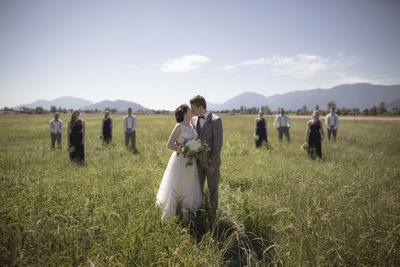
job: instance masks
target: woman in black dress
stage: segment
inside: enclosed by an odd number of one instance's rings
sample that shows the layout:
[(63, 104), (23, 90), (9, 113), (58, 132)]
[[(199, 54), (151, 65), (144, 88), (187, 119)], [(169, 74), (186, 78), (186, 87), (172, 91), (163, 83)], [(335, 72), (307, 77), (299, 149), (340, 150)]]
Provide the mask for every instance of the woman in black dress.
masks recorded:
[(321, 122), (319, 120), (319, 115), (317, 111), (314, 111), (313, 116), (312, 114), (312, 119), (307, 122), (307, 127), (305, 136), (305, 140), (308, 144), (308, 152), (309, 156), (313, 159), (315, 158), (316, 153), (321, 160), (322, 152), (321, 145), (321, 141), (324, 137), (324, 133)]
[(103, 143), (108, 144), (111, 142), (112, 138), (112, 120), (110, 117), (110, 112), (106, 110), (105, 115), (102, 121), (102, 127)]
[(85, 122), (79, 118), (80, 113), (79, 110), (75, 110), (71, 115), (71, 119), (68, 123), (68, 146), (69, 154), (71, 161), (75, 161), (79, 163), (83, 164), (85, 160), (84, 152), (85, 134)]
[(264, 114), (262, 110), (259, 111), (259, 116), (255, 121), (255, 144), (256, 148), (261, 146), (263, 141), (265, 141), (268, 146), (267, 134), (266, 125), (266, 121), (263, 117)]

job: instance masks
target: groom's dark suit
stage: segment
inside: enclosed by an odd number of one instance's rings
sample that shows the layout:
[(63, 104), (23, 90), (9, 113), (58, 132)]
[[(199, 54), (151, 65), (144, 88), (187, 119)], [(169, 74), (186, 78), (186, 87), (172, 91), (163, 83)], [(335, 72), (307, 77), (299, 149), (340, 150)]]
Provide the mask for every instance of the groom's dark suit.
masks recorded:
[[(195, 128), (198, 134), (198, 138), (207, 142), (209, 146), (210, 150), (210, 155), (209, 166), (215, 169), (213, 176), (207, 176), (207, 182), (210, 193), (210, 199), (211, 207), (216, 210), (218, 206), (218, 185), (220, 177), (220, 167), (221, 163), (220, 156), (220, 152), (222, 147), (223, 139), (223, 135), (222, 120), (216, 115), (210, 112), (205, 120), (203, 127), (201, 127), (200, 120), (198, 116), (192, 117), (192, 124)], [(200, 181), (202, 192), (204, 187), (207, 169), (202, 167), (198, 165)]]

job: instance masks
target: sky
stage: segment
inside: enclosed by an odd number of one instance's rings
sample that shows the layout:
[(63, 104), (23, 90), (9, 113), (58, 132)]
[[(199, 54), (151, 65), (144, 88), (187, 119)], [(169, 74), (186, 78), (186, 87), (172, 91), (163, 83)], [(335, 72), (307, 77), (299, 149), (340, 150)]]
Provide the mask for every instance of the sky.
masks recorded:
[(376, 84), (400, 84), (400, 0), (275, 0), (158, 0), (34, 0), (0, 0), (0, 107), (12, 107), (42, 99), (50, 100), (64, 96), (74, 96), (95, 102), (120, 99), (135, 102), (151, 109), (173, 109), (198, 94), (203, 95), (210, 103), (222, 103), (235, 96), (245, 92), (254, 92), (268, 96), (298, 90), (321, 88), (327, 89), (337, 85), (347, 83), (368, 82)]

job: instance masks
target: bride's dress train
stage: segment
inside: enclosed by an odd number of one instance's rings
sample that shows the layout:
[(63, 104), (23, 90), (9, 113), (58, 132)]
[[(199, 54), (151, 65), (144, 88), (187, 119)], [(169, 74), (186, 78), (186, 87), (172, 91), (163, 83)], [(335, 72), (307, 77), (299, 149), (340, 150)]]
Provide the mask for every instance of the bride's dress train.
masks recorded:
[[(163, 221), (167, 221), (172, 217), (176, 216), (179, 207), (186, 222), (188, 218), (188, 212), (191, 211), (195, 214), (197, 209), (202, 205), (202, 195), (200, 185), (198, 170), (196, 162), (189, 166), (185, 166), (187, 162), (187, 159), (173, 151), (162, 179), (157, 195), (156, 204), (161, 208)], [(190, 139), (197, 138), (197, 134), (193, 128), (184, 125), (180, 123), (181, 129), (181, 133), (177, 141), (181, 144)]]

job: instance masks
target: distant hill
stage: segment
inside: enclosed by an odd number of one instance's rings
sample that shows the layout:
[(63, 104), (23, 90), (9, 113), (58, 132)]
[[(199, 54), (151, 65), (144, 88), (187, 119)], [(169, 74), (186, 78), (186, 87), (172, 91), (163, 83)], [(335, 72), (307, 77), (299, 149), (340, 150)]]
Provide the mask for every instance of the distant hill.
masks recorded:
[(260, 107), (264, 105), (268, 102), (268, 98), (263, 95), (256, 93), (250, 92), (246, 92), (230, 99), (224, 103), (222, 104), (216, 104), (208, 103), (208, 108), (211, 110), (226, 110), (237, 109), (243, 106), (250, 108), (251, 107)]
[(91, 101), (79, 98), (67, 96), (63, 97), (62, 97), (52, 100), (38, 100), (32, 103), (20, 105), (14, 108), (20, 108), (24, 107), (31, 108), (42, 107), (47, 110), (50, 110), (50, 107), (54, 105), (54, 106), (68, 109), (78, 109), (83, 106), (87, 106), (92, 104), (93, 102)]
[(96, 103), (84, 99), (67, 96), (62, 97), (52, 100), (38, 100), (32, 103), (17, 106), (16, 108), (20, 108), (24, 107), (31, 108), (42, 107), (47, 110), (50, 110), (50, 107), (54, 105), (58, 108), (72, 109), (89, 110), (93, 110), (98, 109), (96, 110), (102, 111), (106, 109), (115, 109), (119, 111), (126, 111), (130, 106), (134, 111), (143, 110), (147, 109), (141, 105), (136, 103), (123, 100), (119, 100), (113, 101), (107, 100)]
[(396, 108), (400, 108), (400, 98), (392, 102), (387, 105), (387, 109), (392, 110), (390, 109)]
[(81, 107), (80, 109), (83, 110), (93, 110), (97, 109), (102, 111), (106, 109), (115, 109), (119, 111), (125, 111), (130, 107), (131, 107), (133, 111), (146, 110), (146, 108), (141, 105), (136, 103), (123, 100), (109, 101), (111, 100), (106, 100), (90, 105)]
[(244, 93), (228, 100), (222, 104), (209, 104), (209, 108), (216, 111), (229, 109), (230, 110), (234, 108), (238, 109), (242, 106), (249, 108), (254, 107), (268, 106), (272, 110), (276, 110), (281, 107), (290, 110), (294, 110), (301, 109), (304, 105), (309, 109), (314, 109), (317, 105), (322, 109), (326, 109), (329, 102), (334, 101), (338, 107), (352, 108), (355, 107), (361, 109), (370, 108), (374, 106), (378, 106), (380, 102), (391, 103), (396, 99), (400, 99), (400, 85), (385, 86), (383, 85), (374, 85), (366, 83), (360, 83), (356, 84), (349, 84), (341, 85), (328, 89), (316, 89), (300, 91), (295, 91), (266, 97), (262, 95), (254, 93)]

